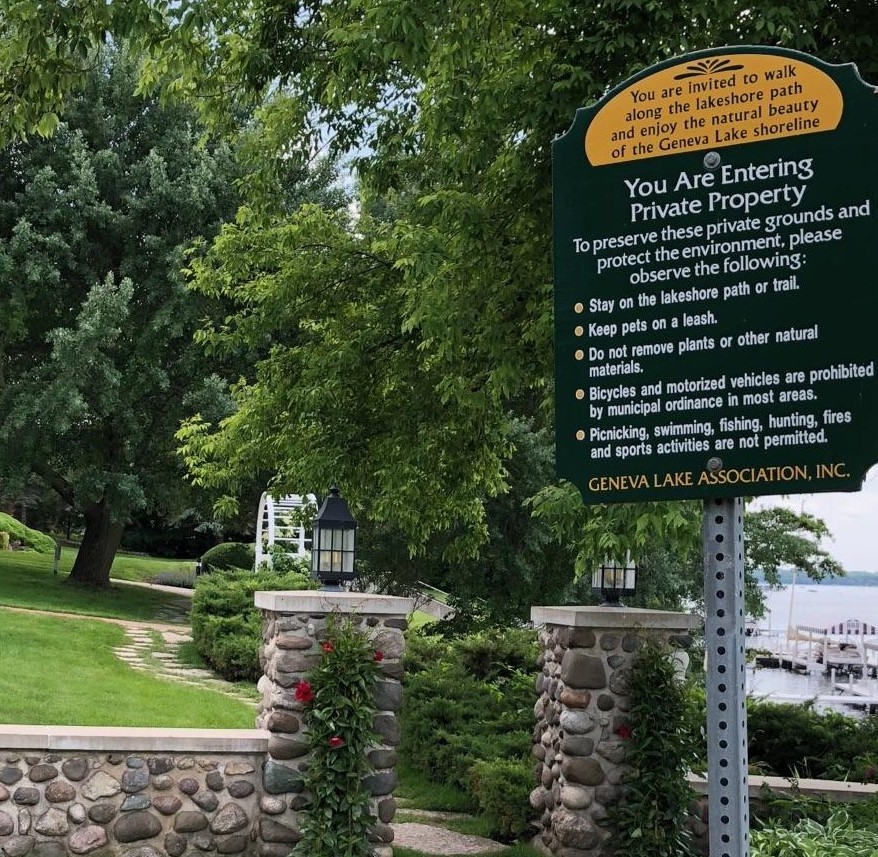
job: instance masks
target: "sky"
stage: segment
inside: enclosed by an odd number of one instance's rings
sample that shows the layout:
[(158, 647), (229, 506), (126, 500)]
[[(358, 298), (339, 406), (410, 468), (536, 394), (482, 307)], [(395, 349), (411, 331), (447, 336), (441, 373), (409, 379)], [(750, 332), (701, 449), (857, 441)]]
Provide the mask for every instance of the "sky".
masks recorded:
[(783, 497), (772, 496), (759, 498), (749, 507), (753, 509), (770, 505), (785, 505), (798, 511), (803, 504), (804, 511), (823, 519), (833, 536), (832, 540), (824, 540), (822, 544), (843, 566), (846, 570), (878, 572), (878, 465), (867, 473), (861, 492), (792, 495)]

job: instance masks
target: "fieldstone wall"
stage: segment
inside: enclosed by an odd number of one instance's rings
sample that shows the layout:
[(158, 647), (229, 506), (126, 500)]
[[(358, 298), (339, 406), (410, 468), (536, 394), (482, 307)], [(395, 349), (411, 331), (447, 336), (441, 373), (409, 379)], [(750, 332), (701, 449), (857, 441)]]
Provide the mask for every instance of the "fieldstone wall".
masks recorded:
[(327, 621), (332, 613), (350, 618), (370, 640), (374, 649), (382, 651), (381, 678), (376, 687), (374, 728), (379, 740), (368, 754), (373, 771), (365, 780), (372, 797), (371, 808), (377, 819), (371, 835), (377, 857), (392, 857), (393, 830), (389, 823), (395, 815), (396, 805), (393, 795), (398, 779), (395, 769), (400, 732), (397, 716), (402, 700), (404, 637), (408, 615), (414, 607), (411, 599), (342, 592), (258, 592), (255, 603), (263, 610), (262, 678), (259, 683), (262, 697), (257, 725), (269, 732), (267, 768), (281, 793), (294, 795), (277, 822), (298, 838), (299, 815), (308, 805), (307, 795), (302, 793), (302, 773), (309, 759), (305, 706), (294, 698), (295, 687), (321, 659), (320, 643), (326, 638)]
[[(266, 801), (262, 752), (142, 752), (127, 750), (144, 737), (143, 745), (152, 744), (155, 730), (117, 730), (129, 733), (122, 741), (97, 729), (83, 737), (84, 729), (54, 741), (44, 741), (45, 733), (35, 726), (30, 734), (19, 728), (14, 735), (0, 734), (0, 746), (46, 743), (78, 745), (84, 748), (62, 752), (30, 749), (0, 751), (0, 850), (8, 857), (64, 857), (95, 852), (142, 857), (179, 857), (199, 851), (284, 857), (290, 852), (271, 819), (277, 807)], [(265, 748), (266, 739), (248, 730), (241, 730), (243, 743)], [(178, 730), (165, 730), (163, 743), (169, 746), (181, 743)], [(92, 748), (103, 743), (121, 748), (104, 752)], [(186, 736), (181, 742), (190, 746), (199, 743)]]
[(530, 618), (541, 627), (540, 637), (543, 647), (539, 664), (543, 670), (538, 678), (533, 752), (538, 762), (536, 774), (540, 784), (530, 794), (531, 805), (541, 813), (539, 842), (546, 852), (563, 857), (595, 857), (611, 853), (609, 842), (610, 832), (605, 823), (608, 807), (620, 797), (629, 768), (625, 763), (631, 662), (644, 636), (685, 645), (687, 632), (701, 622), (697, 616), (626, 608), (588, 607), (534, 607)]

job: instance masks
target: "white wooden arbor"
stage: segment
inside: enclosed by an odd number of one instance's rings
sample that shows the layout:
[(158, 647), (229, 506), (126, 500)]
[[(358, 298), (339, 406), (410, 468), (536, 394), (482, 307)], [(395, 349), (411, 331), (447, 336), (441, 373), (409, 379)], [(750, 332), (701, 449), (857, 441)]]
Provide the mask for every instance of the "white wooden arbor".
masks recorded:
[[(264, 562), (271, 566), (272, 560), (270, 548), (279, 542), (290, 553), (295, 556), (305, 556), (309, 554), (311, 546), (311, 534), (310, 519), (314, 513), (301, 513), (310, 505), (316, 513), (317, 503), (316, 496), (312, 494), (303, 495), (291, 494), (276, 500), (270, 493), (264, 492), (260, 500), (256, 531), (256, 550), (255, 565), (257, 569)], [(309, 520), (309, 526), (305, 526), (305, 519)]]

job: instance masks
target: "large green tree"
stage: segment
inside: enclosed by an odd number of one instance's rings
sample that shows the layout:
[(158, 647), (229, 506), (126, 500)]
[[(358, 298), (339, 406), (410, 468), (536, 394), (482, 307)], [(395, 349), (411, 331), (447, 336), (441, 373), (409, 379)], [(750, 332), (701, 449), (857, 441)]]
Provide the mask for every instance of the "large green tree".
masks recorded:
[(161, 507), (182, 484), (182, 469), (172, 439), (182, 414), (194, 406), (188, 399), (217, 402), (217, 385), (207, 376), (202, 353), (192, 343), (192, 333), (209, 306), (183, 286), (183, 247), (199, 235), (211, 235), (237, 205), (234, 161), (227, 146), (199, 146), (200, 131), (192, 110), (184, 105), (160, 106), (155, 100), (133, 95), (137, 64), (122, 50), (101, 52), (81, 92), (69, 101), (53, 137), (12, 143), (0, 153), (0, 414), (0, 475), (7, 490), (34, 473), (85, 517), (84, 535), (70, 579), (104, 587), (128, 514), (149, 504)]

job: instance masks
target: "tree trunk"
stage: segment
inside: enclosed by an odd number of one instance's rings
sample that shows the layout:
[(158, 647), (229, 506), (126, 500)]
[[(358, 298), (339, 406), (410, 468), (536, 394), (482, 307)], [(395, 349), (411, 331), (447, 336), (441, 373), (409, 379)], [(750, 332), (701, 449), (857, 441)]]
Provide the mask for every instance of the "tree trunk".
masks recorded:
[(107, 504), (103, 501), (87, 508), (84, 513), (85, 521), (85, 530), (68, 582), (91, 587), (105, 588), (109, 587), (110, 569), (120, 544), (124, 528), (124, 523), (112, 519)]

